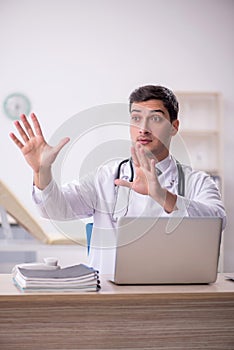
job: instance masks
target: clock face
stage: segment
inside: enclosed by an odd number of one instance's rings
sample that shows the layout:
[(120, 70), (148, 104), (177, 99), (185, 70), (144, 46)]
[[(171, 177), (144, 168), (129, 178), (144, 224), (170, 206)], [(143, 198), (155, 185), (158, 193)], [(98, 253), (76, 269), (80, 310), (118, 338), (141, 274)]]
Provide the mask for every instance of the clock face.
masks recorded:
[(22, 113), (27, 115), (30, 111), (31, 107), (29, 99), (24, 95), (19, 93), (14, 93), (6, 97), (3, 107), (5, 114), (11, 119), (18, 119)]

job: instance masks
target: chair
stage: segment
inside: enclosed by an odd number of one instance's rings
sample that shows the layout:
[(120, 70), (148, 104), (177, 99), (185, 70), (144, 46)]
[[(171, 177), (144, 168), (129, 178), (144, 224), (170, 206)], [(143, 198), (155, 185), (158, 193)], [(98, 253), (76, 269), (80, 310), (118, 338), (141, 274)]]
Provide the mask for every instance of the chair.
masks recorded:
[(86, 226), (86, 231), (87, 247), (87, 252), (89, 256), (90, 247), (92, 232), (93, 227), (93, 223), (87, 223)]

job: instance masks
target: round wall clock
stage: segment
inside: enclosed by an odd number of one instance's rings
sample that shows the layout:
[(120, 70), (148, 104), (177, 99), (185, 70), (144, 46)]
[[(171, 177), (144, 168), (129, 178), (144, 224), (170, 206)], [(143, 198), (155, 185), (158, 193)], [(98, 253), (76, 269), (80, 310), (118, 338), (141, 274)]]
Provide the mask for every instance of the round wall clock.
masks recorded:
[(31, 106), (29, 99), (24, 95), (20, 93), (13, 93), (9, 95), (8, 95), (5, 100), (3, 104), (3, 108), (6, 115), (11, 119), (18, 119), (22, 113), (27, 115), (30, 112)]

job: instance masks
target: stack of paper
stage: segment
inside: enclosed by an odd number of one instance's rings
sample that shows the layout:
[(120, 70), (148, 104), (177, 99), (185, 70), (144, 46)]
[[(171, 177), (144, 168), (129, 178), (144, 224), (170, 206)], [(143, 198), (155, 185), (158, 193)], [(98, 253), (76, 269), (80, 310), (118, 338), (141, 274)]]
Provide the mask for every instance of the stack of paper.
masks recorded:
[(12, 272), (13, 274), (13, 280), (15, 284), (21, 291), (26, 292), (79, 292), (98, 291), (100, 288), (99, 274), (97, 270), (94, 269), (83, 264), (76, 265), (57, 269), (42, 269), (24, 268), (16, 265)]

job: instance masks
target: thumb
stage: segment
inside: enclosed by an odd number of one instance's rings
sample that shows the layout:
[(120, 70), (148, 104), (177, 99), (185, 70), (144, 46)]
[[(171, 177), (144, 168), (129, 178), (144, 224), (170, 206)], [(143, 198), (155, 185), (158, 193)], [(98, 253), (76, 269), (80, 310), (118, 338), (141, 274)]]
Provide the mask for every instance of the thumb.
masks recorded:
[(121, 179), (117, 179), (114, 181), (115, 185), (120, 186), (131, 188), (132, 184), (132, 183)]
[(58, 154), (63, 147), (71, 140), (69, 139), (71, 138), (67, 137), (61, 140), (60, 141), (57, 146), (54, 147), (55, 149), (56, 154)]

